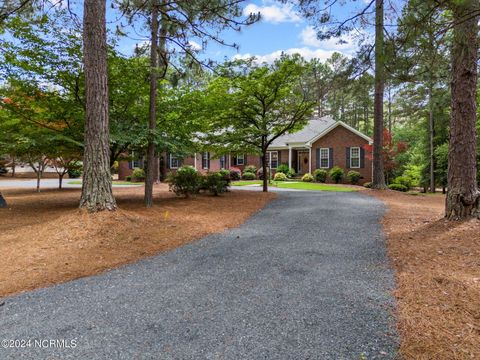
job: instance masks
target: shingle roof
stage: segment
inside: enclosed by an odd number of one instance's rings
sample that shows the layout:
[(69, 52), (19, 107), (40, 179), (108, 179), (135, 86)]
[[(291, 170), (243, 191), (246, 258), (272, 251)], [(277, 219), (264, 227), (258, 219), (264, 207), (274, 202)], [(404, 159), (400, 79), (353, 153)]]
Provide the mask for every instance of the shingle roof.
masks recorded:
[(305, 127), (301, 130), (297, 132), (290, 134), (286, 134), (276, 139), (269, 147), (284, 147), (291, 143), (307, 143), (318, 135), (324, 132), (326, 129), (335, 124), (335, 120), (328, 116), (320, 117), (316, 117), (312, 118)]

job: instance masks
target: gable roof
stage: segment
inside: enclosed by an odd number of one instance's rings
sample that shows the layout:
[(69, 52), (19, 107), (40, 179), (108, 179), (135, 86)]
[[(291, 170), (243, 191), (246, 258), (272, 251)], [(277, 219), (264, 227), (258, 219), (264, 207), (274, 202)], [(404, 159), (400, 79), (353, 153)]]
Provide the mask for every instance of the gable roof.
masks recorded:
[(297, 132), (289, 134), (286, 134), (276, 139), (270, 146), (270, 148), (288, 148), (289, 145), (296, 146), (305, 146), (309, 147), (316, 141), (327, 134), (338, 126), (341, 126), (361, 137), (370, 143), (372, 142), (372, 139), (359, 131), (341, 121), (336, 121), (329, 116), (319, 118), (319, 117), (312, 118), (303, 129)]

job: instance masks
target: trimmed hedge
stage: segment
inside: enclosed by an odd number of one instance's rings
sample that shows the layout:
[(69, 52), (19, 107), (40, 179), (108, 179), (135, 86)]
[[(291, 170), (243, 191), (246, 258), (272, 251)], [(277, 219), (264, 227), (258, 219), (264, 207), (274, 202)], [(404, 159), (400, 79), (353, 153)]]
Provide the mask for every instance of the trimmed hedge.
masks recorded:
[(308, 173), (307, 173), (303, 175), (302, 180), (304, 182), (313, 182), (314, 180), (314, 178), (312, 174)]
[(388, 188), (391, 190), (403, 192), (406, 192), (410, 189), (404, 185), (400, 184), (397, 184), (396, 183), (388, 185)]
[(274, 181), (287, 181), (287, 176), (286, 174), (281, 172), (277, 172), (274, 177)]
[(197, 171), (194, 167), (190, 166), (182, 166), (174, 173), (172, 172), (167, 175), (166, 181), (169, 185), (169, 190), (174, 192), (178, 196), (183, 196), (188, 197), (192, 195), (197, 194), (202, 186), (203, 180), (201, 175)]
[(245, 167), (243, 172), (246, 173), (251, 173), (256, 174), (257, 170), (257, 167), (254, 165), (249, 165)]
[(327, 178), (328, 173), (326, 170), (322, 169), (316, 169), (313, 174), (315, 181), (323, 183), (325, 183)]
[(338, 184), (343, 178), (344, 176), (344, 170), (341, 168), (337, 166), (336, 166), (332, 168), (329, 173), (330, 178), (336, 183)]
[(366, 188), (372, 188), (373, 184), (372, 182), (367, 182), (362, 185)]
[(244, 172), (242, 176), (242, 179), (245, 180), (255, 180), (256, 178), (256, 177), (255, 173), (248, 172)]
[(347, 179), (348, 179), (350, 183), (355, 185), (358, 184), (359, 181), (361, 177), (361, 174), (357, 171), (352, 171), (354, 170), (350, 171), (349, 171), (347, 175)]

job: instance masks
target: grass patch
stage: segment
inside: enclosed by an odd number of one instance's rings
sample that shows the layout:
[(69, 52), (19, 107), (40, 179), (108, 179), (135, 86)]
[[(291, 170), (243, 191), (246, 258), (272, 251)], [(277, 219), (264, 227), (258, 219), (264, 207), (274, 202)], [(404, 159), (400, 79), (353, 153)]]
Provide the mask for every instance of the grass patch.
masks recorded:
[[(277, 182), (273, 181), (269, 183), (269, 187), (274, 187), (291, 189), (295, 189), (317, 191), (325, 191), (348, 192), (358, 191), (353, 188), (336, 185), (330, 184), (314, 183), (300, 182), (294, 181)], [(232, 182), (232, 186), (245, 186), (249, 185), (262, 184), (262, 180), (257, 180), (253, 181), (240, 181)]]
[[(139, 183), (124, 181), (113, 181), (112, 184), (115, 185), (140, 185), (143, 183)], [(82, 185), (82, 181), (80, 180), (71, 180), (73, 181), (69, 181), (68, 184), (73, 185)]]

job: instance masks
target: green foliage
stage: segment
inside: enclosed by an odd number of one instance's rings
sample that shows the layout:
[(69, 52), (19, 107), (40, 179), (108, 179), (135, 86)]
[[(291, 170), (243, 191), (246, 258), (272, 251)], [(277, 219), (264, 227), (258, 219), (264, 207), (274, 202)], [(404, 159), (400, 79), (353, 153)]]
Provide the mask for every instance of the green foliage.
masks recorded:
[(285, 173), (281, 172), (277, 172), (274, 177), (274, 181), (287, 181), (287, 175)]
[(130, 182), (132, 178), (130, 175), (128, 176), (125, 177), (125, 178), (127, 182)]
[(406, 166), (402, 176), (411, 180), (411, 186), (420, 186), (422, 179), (421, 166), (412, 164), (411, 164), (406, 165)]
[(314, 175), (315, 181), (323, 183), (327, 182), (326, 181), (328, 172), (324, 169), (316, 169), (313, 174)]
[(361, 175), (358, 171), (354, 171), (352, 170), (347, 173), (347, 178), (351, 184), (358, 184), (359, 181), (361, 177)]
[(373, 184), (372, 182), (365, 182), (363, 186), (366, 188), (372, 188)]
[(215, 196), (217, 196), (227, 191), (229, 186), (228, 182), (223, 175), (219, 172), (211, 172), (206, 175), (205, 180), (205, 185), (207, 190)]
[(276, 173), (282, 173), (286, 175), (289, 178), (293, 177), (295, 174), (295, 172), (293, 168), (289, 168), (288, 165), (288, 164), (283, 163), (278, 166), (276, 170)]
[(174, 192), (178, 196), (183, 196), (188, 197), (198, 193), (203, 184), (202, 177), (193, 166), (181, 166), (176, 172), (172, 172), (167, 175), (166, 181), (169, 185), (169, 189)]
[(395, 183), (388, 185), (388, 187), (391, 191), (392, 190), (403, 192), (406, 192), (410, 189), (406, 186), (398, 183)]
[(256, 177), (255, 173), (249, 172), (244, 172), (242, 176), (242, 179), (245, 180), (255, 180), (256, 178)]
[(392, 184), (397, 184), (402, 185), (407, 188), (408, 191), (412, 186), (412, 180), (410, 177), (406, 176), (399, 176), (394, 179)]
[(302, 180), (304, 182), (313, 182), (314, 180), (314, 178), (312, 174), (308, 173), (307, 173), (303, 175)]
[(73, 179), (74, 178), (78, 178), (81, 176), (83, 168), (82, 164), (79, 162), (77, 162), (77, 163), (69, 168), (67, 172), (69, 178)]
[(251, 173), (256, 174), (257, 170), (257, 167), (254, 165), (249, 165), (245, 167), (243, 172), (246, 173)]
[(338, 183), (343, 179), (344, 175), (344, 170), (341, 168), (337, 166), (336, 166), (332, 168), (329, 173), (330, 178), (336, 183)]
[(138, 181), (140, 182), (145, 180), (146, 175), (144, 169), (139, 168), (135, 168), (132, 173), (132, 177), (133, 181)]

